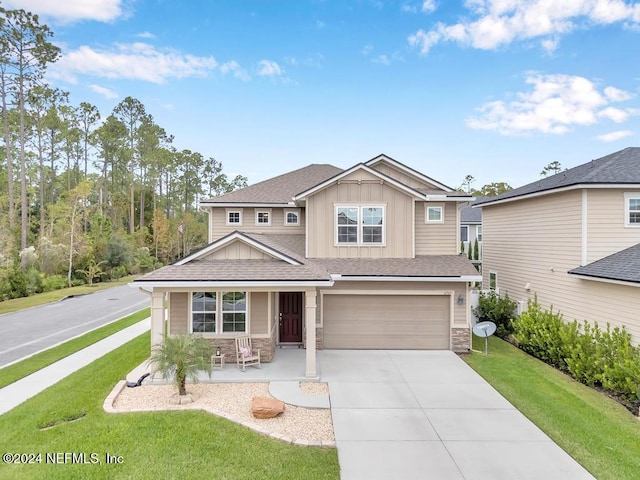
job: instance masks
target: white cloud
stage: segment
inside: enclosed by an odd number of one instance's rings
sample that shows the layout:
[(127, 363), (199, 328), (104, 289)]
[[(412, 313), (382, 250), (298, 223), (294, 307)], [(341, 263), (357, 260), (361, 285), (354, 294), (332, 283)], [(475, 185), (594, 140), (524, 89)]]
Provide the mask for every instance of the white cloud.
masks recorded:
[(606, 142), (611, 142), (616, 141), (629, 136), (633, 135), (633, 132), (628, 130), (621, 131), (615, 131), (610, 133), (597, 136), (596, 139)]
[(282, 71), (280, 67), (276, 62), (268, 60), (261, 60), (258, 65), (258, 75), (263, 76), (282, 76)]
[(500, 100), (489, 102), (477, 109), (479, 113), (478, 116), (467, 119), (466, 123), (471, 128), (497, 131), (503, 135), (516, 135), (537, 132), (560, 135), (569, 131), (571, 127), (592, 125), (604, 118), (619, 123), (624, 122), (631, 115), (637, 115), (638, 111), (634, 109), (623, 109), (610, 106), (612, 96), (617, 99), (629, 99), (631, 94), (614, 87), (607, 87), (601, 93), (595, 84), (586, 78), (561, 74), (553, 75), (543, 75), (532, 73), (526, 79), (526, 83), (533, 86), (533, 90), (515, 94), (516, 99), (508, 102)]
[(136, 35), (137, 37), (147, 39), (155, 39), (156, 37), (153, 33), (146, 31), (144, 32), (142, 32)]
[(369, 44), (368, 44), (364, 46), (361, 52), (365, 56), (370, 54), (373, 50), (373, 45)]
[(40, 0), (4, 0), (4, 8), (11, 9), (23, 9), (39, 15), (52, 18), (57, 21), (63, 23), (70, 23), (82, 20), (92, 20), (104, 22), (112, 21), (124, 15), (122, 4), (123, 0), (66, 0), (62, 1)]
[(420, 11), (427, 14), (433, 13), (436, 9), (437, 6), (435, 0), (423, 0), (421, 4), (422, 5), (418, 5), (409, 3), (404, 3), (401, 7), (401, 11), (407, 13), (417, 13)]
[(318, 20), (316, 22), (316, 27), (319, 29), (321, 29), (325, 27), (326, 26), (325, 22)]
[(621, 102), (626, 101), (634, 97), (632, 93), (621, 90), (611, 86), (609, 86), (604, 89), (604, 92), (608, 99), (613, 102)]
[(250, 80), (250, 75), (243, 69), (240, 66), (236, 61), (232, 61), (224, 63), (220, 67), (220, 71), (224, 74), (231, 73), (234, 77), (244, 81)]
[(539, 39), (543, 48), (547, 51), (553, 51), (558, 45), (560, 36), (578, 28), (623, 22), (637, 25), (640, 21), (640, 3), (627, 4), (622, 0), (565, 0), (561, 1), (545, 0), (467, 0), (465, 5), (470, 12), (460, 23), (449, 25), (439, 23), (429, 31), (419, 30), (408, 37), (409, 43), (418, 48), (422, 54), (427, 54), (434, 45), (443, 41), (450, 41), (475, 48), (488, 50), (498, 48), (516, 41)]
[(79, 74), (114, 79), (119, 78), (141, 80), (159, 84), (164, 83), (168, 78), (204, 77), (212, 70), (216, 68), (217, 63), (214, 57), (199, 57), (181, 53), (172, 49), (165, 49), (159, 50), (149, 44), (138, 42), (130, 44), (115, 44), (114, 48), (98, 50), (88, 46), (82, 46), (75, 50), (64, 52), (60, 60), (50, 66), (48, 70), (49, 76), (75, 83)]
[(91, 90), (108, 99), (114, 99), (120, 97), (117, 93), (110, 89), (94, 84), (90, 84), (89, 87)]
[(388, 66), (391, 63), (387, 55), (380, 55), (378, 56), (373, 58), (372, 61), (374, 63), (380, 64)]
[(435, 0), (424, 0), (422, 4), (422, 12), (427, 13), (431, 13), (435, 11), (436, 9), (436, 5)]
[(401, 11), (407, 13), (417, 13), (418, 11), (418, 7), (414, 5), (404, 3), (401, 7)]

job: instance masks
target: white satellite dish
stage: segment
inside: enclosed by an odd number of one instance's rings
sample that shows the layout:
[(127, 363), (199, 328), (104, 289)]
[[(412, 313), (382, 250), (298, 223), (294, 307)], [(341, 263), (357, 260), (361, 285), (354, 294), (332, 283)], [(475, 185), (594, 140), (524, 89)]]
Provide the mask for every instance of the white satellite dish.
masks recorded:
[(495, 323), (488, 321), (484, 321), (476, 324), (473, 328), (473, 332), (476, 336), (485, 338), (485, 355), (489, 354), (488, 353), (488, 337), (494, 334), (496, 330), (496, 326)]

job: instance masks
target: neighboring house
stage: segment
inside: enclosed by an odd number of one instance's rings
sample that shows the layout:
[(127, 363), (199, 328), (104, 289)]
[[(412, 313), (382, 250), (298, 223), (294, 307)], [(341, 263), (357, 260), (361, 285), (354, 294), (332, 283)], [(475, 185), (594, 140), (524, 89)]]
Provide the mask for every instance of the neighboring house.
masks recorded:
[[(462, 207), (460, 212), (460, 231), (461, 249), (465, 254), (469, 255), (470, 249), (473, 257), (472, 261), (481, 273), (482, 257), (482, 208), (473, 208), (473, 202), (470, 202)], [(475, 253), (476, 239), (478, 248), (477, 254)], [(474, 258), (477, 256), (477, 260)]]
[(511, 299), (521, 302), (520, 307), (535, 295), (542, 306), (562, 313), (566, 320), (598, 322), (599, 326), (625, 326), (636, 344), (640, 341), (640, 195), (640, 148), (628, 148), (494, 197), (476, 202), (483, 210), (483, 275), (485, 288), (499, 288), (501, 294), (507, 293)]
[(329, 165), (311, 165), (200, 203), (200, 208), (209, 214), (209, 245), (179, 261), (144, 276), (133, 283), (152, 295), (152, 344), (161, 343), (164, 330), (163, 302), (168, 299), (168, 334), (201, 333), (234, 357), (234, 336), (249, 334), (255, 347), (261, 348), (264, 362), (270, 360), (277, 345), (306, 346), (306, 376), (316, 376), (316, 348), (359, 349), (451, 349), (464, 352), (470, 348), (469, 307), (469, 284), (482, 279), (467, 257), (459, 254), (459, 206), (470, 198), (382, 154), (346, 170)]

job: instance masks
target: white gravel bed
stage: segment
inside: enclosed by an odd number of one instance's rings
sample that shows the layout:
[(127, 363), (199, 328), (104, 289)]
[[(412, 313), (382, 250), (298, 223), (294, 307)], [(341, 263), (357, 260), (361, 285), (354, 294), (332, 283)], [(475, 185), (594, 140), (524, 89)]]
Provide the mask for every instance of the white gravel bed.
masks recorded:
[(314, 382), (300, 382), (299, 384), (300, 390), (307, 394), (318, 395), (328, 395), (329, 393), (328, 385), (326, 383)]
[[(187, 393), (191, 395), (194, 401), (188, 408), (207, 407), (222, 412), (235, 422), (248, 424), (261, 431), (265, 431), (271, 434), (279, 434), (295, 440), (307, 440), (311, 442), (335, 442), (330, 409), (310, 409), (286, 404), (284, 413), (272, 419), (255, 419), (251, 413), (251, 403), (254, 396), (270, 397), (267, 383), (200, 383), (202, 384), (187, 384)], [(119, 410), (142, 409), (146, 410), (177, 409), (169, 401), (176, 393), (176, 387), (172, 385), (144, 385), (136, 388), (124, 388), (114, 402), (114, 409)], [(319, 394), (323, 388), (325, 394), (329, 392), (326, 384), (307, 382), (302, 382), (301, 387), (305, 392)]]

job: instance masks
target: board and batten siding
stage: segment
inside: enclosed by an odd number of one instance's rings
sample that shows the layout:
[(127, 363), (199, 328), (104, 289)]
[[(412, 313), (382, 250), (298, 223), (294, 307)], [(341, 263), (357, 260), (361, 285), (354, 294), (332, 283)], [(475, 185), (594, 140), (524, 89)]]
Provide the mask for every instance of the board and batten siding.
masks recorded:
[(171, 292), (169, 295), (169, 334), (172, 335), (189, 333), (189, 321), (188, 317), (189, 307), (189, 292)]
[[(415, 209), (415, 255), (454, 255), (459, 252), (458, 235), (457, 210), (457, 204), (454, 202), (416, 202)], [(444, 206), (444, 223), (426, 223), (426, 206)]]
[[(237, 230), (250, 233), (291, 234), (305, 234), (305, 209), (303, 208), (252, 208), (211, 207), (209, 223), (209, 243), (213, 242)], [(242, 210), (242, 225), (226, 225), (227, 210)], [(271, 210), (271, 225), (256, 225), (255, 220), (257, 210)], [(299, 215), (299, 225), (285, 225), (285, 211), (296, 211)]]
[(239, 259), (262, 260), (270, 260), (275, 261), (275, 258), (270, 255), (251, 246), (240, 240), (237, 240), (216, 250), (202, 259), (205, 260), (232, 260)]
[[(341, 180), (339, 184), (328, 187), (314, 194), (307, 199), (307, 213), (310, 220), (307, 228), (308, 258), (412, 258), (412, 197), (380, 181), (380, 179), (366, 172), (356, 172), (358, 176), (350, 175)], [(337, 205), (372, 206), (383, 206), (385, 210), (384, 222), (385, 238), (384, 246), (367, 245), (355, 246), (336, 246), (336, 226), (335, 209)]]
[[(625, 192), (634, 192), (634, 190), (614, 189), (588, 189), (586, 193), (587, 201), (587, 263), (590, 263), (634, 245), (640, 242), (640, 227), (631, 227), (625, 226)], [(640, 191), (635, 191), (639, 198)]]
[(250, 295), (250, 334), (269, 334), (268, 328), (269, 318), (270, 313), (268, 308), (269, 304), (268, 300), (269, 292), (252, 292)]

